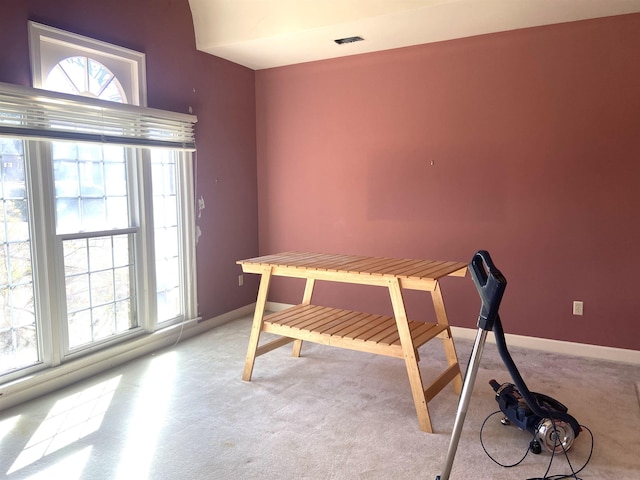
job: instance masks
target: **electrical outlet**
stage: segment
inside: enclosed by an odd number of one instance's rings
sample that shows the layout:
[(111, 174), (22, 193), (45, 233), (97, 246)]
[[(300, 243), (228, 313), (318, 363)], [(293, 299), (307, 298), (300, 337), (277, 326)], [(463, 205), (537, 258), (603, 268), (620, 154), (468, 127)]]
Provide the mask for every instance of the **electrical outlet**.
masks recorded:
[(573, 315), (583, 315), (583, 302), (581, 301), (573, 301)]
[(244, 279), (243, 274), (239, 274), (238, 277), (238, 286), (243, 286), (244, 282)]

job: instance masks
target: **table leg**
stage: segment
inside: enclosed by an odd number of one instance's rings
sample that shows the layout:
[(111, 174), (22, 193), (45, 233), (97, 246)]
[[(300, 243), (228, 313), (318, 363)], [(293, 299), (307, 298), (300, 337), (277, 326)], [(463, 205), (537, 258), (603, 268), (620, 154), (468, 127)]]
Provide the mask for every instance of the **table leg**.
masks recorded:
[(305, 288), (303, 296), (302, 304), (307, 305), (311, 304), (311, 299), (313, 294), (313, 290), (315, 285), (315, 279), (311, 278), (307, 278)]
[[(436, 315), (438, 325), (449, 325), (441, 290), (440, 287), (439, 282), (436, 282), (435, 288), (431, 293)], [(449, 367), (458, 364), (458, 360), (452, 336), (449, 329), (447, 329), (446, 335), (441, 337), (443, 341), (443, 345), (445, 352), (445, 354)], [(458, 373), (453, 380), (453, 384), (454, 390), (457, 394), (461, 394), (463, 380), (461, 373)]]
[[(302, 302), (303, 305), (310, 305), (312, 296), (315, 283), (315, 279), (311, 278), (307, 278)], [(294, 357), (299, 357), (301, 352), (302, 344), (302, 340), (296, 339), (293, 346), (292, 355)]]
[(246, 381), (250, 381), (254, 364), (260, 336), (262, 328), (265, 309), (272, 272), (270, 266), (262, 272), (252, 326), (242, 379)]
[(432, 426), (425, 397), (425, 393), (420, 373), (418, 362), (409, 327), (400, 284), (398, 279), (389, 280), (389, 288), (392, 305), (404, 356), (410, 384), (420, 427), (425, 432), (432, 433)]

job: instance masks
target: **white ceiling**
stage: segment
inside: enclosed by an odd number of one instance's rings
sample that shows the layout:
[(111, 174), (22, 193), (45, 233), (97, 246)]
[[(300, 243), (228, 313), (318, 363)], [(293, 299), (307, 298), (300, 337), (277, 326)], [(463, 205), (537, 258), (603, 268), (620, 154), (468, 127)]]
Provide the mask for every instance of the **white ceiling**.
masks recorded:
[[(631, 13), (640, 12), (640, 0), (189, 0), (194, 23), (197, 49), (256, 70), (317, 60), (364, 53), (515, 29)], [(361, 36), (365, 41), (339, 45), (333, 40), (353, 36)]]

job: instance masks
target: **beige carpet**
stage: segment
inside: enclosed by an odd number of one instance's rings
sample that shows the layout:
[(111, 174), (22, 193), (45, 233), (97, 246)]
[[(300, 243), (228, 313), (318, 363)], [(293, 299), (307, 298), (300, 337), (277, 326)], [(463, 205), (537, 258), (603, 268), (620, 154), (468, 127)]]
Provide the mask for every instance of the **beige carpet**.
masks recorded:
[[(242, 382), (241, 377), (251, 321), (247, 318), (226, 324), (198, 337), (33, 402), (0, 413), (0, 478), (15, 479), (284, 479), (434, 479), (442, 470), (458, 403), (450, 385), (429, 404), (436, 434), (427, 434), (419, 431), (404, 364), (400, 360), (305, 343), (301, 358), (292, 358), (287, 346), (257, 358), (252, 382)], [(637, 387), (639, 367), (511, 348), (512, 355), (530, 389), (553, 396), (568, 406), (571, 414), (595, 433), (593, 457), (579, 477), (585, 479), (637, 479), (640, 468), (640, 410)], [(488, 380), (509, 381), (508, 375), (493, 346), (487, 343), (452, 471), (451, 479), (524, 479), (544, 476), (551, 456), (529, 454), (519, 466), (509, 469), (494, 464), (483, 451), (479, 441), (479, 429), (486, 416), (498, 409)], [(488, 451), (502, 463), (514, 463), (527, 451), (529, 435), (512, 426), (502, 426), (497, 415), (486, 424), (484, 438)], [(421, 368), (425, 377), (435, 376), (446, 365), (439, 341), (421, 348)], [(589, 434), (582, 432), (568, 454), (575, 469), (584, 463), (590, 451)], [(471, 351), (471, 341), (456, 341), (459, 356), (465, 366)], [(570, 472), (565, 458), (557, 456), (548, 475)]]

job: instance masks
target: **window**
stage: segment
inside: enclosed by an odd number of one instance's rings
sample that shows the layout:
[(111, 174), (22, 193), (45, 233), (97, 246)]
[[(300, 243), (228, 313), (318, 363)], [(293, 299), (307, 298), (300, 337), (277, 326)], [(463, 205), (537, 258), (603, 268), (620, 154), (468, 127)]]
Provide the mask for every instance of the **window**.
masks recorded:
[(144, 55), (30, 22), (30, 32), (34, 86), (54, 94), (0, 83), (0, 325), (0, 383), (164, 327), (196, 317), (191, 151), (195, 150), (192, 125), (196, 117), (144, 108), (145, 94)]
[(117, 77), (105, 66), (99, 62), (87, 56), (74, 56), (65, 58), (55, 65), (48, 75), (44, 83), (44, 87), (50, 90), (77, 95), (83, 95), (127, 104), (125, 93)]
[(93, 39), (77, 35), (34, 22), (29, 22), (29, 29), (31, 53), (31, 63), (33, 86), (59, 92), (86, 96), (135, 105), (146, 106), (146, 70), (144, 54)]

